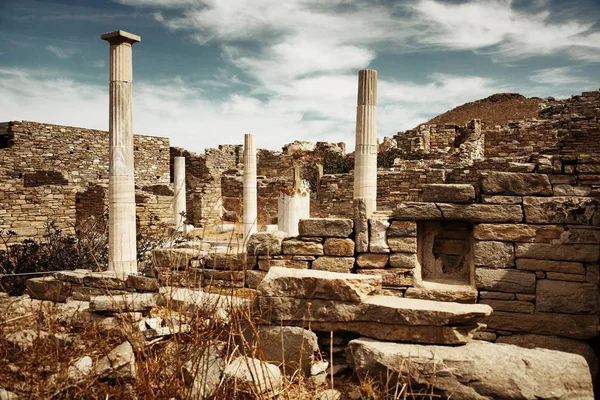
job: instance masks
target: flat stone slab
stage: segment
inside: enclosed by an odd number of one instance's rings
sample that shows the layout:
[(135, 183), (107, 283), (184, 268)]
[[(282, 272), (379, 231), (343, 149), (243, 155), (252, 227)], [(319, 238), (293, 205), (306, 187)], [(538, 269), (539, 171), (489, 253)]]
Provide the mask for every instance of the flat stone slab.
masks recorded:
[(489, 171), (482, 181), (482, 189), (484, 193), (489, 194), (519, 195), (526, 196), (532, 195), (547, 196), (552, 196), (553, 192), (551, 184), (547, 175), (530, 173), (506, 172)]
[(393, 325), (414, 325), (437, 326), (464, 325), (475, 325), (491, 315), (493, 309), (487, 305), (479, 304), (465, 304), (405, 298), (394, 296), (377, 295), (365, 297), (362, 302), (358, 303), (316, 299), (303, 299), (292, 297), (259, 297), (258, 301), (263, 315), (269, 315), (272, 322), (287, 321), (336, 322), (378, 322)]
[(423, 184), (422, 200), (425, 202), (437, 202), (460, 203), (472, 203), (475, 199), (475, 190), (473, 185), (467, 184)]
[(152, 251), (152, 255), (153, 261), (157, 267), (184, 268), (188, 266), (191, 260), (195, 260), (203, 258), (207, 255), (207, 251), (196, 248), (158, 248), (153, 250)]
[(29, 297), (40, 300), (45, 300), (55, 302), (65, 302), (67, 298), (71, 295), (71, 285), (67, 282), (55, 278), (51, 276), (47, 276), (45, 277), (40, 277), (28, 279), (26, 282), (27, 293), (31, 296)]
[(590, 373), (585, 359), (578, 355), (543, 349), (525, 349), (517, 346), (479, 341), (473, 341), (463, 346), (454, 347), (444, 346), (432, 346), (383, 342), (366, 338), (359, 338), (349, 342), (346, 352), (348, 361), (360, 377), (389, 376), (393, 377), (389, 382), (391, 390), (395, 387), (398, 376), (405, 377), (409, 373), (412, 390), (418, 393), (419, 389), (430, 391), (432, 381), (434, 386), (434, 391), (440, 398), (513, 400), (518, 399), (594, 399), (593, 387)]
[(91, 270), (81, 269), (77, 269), (70, 271), (59, 271), (54, 273), (54, 277), (62, 281), (79, 284), (79, 285), (83, 285), (83, 281), (84, 277), (91, 273)]
[(359, 302), (363, 300), (369, 295), (381, 289), (382, 285), (381, 277), (313, 270), (289, 269), (276, 267), (272, 267), (257, 288), (262, 296), (272, 297), (293, 296), (303, 299), (324, 299), (351, 302)]
[(349, 237), (353, 231), (353, 222), (351, 219), (331, 218), (312, 218), (308, 219), (300, 219), (298, 227), (300, 236), (338, 237), (343, 237), (341, 238)]
[(160, 295), (155, 293), (127, 293), (129, 294), (95, 296), (90, 298), (90, 310), (96, 312), (129, 312), (146, 311), (156, 306), (160, 303)]
[(113, 289), (122, 290), (126, 290), (126, 280), (118, 275), (112, 271), (105, 271), (103, 272), (90, 272), (83, 277), (83, 284), (88, 287), (95, 288), (112, 290)]

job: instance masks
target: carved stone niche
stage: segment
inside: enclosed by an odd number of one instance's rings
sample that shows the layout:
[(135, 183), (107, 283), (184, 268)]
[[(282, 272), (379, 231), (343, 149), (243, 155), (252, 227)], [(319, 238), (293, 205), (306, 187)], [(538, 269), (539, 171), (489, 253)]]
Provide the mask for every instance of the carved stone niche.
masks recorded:
[(421, 279), (423, 283), (430, 282), (454, 285), (472, 285), (474, 278), (473, 247), (473, 227), (471, 223), (460, 221), (423, 221), (418, 224), (418, 248), (421, 271)]

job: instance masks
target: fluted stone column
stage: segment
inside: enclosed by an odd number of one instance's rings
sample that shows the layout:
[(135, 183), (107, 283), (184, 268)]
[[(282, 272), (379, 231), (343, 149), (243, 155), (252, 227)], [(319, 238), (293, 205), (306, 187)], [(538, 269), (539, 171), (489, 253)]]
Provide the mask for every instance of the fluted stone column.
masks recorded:
[(243, 158), (244, 164), (243, 187), (243, 237), (245, 243), (251, 234), (257, 232), (257, 163), (255, 137), (251, 134), (246, 134), (244, 140), (244, 149)]
[(365, 201), (367, 216), (369, 218), (376, 209), (377, 185), (377, 71), (368, 69), (359, 71), (356, 129), (355, 152), (354, 185), (354, 199), (362, 198)]
[(298, 236), (298, 224), (300, 220), (310, 218), (310, 190), (308, 184), (300, 178), (300, 168), (294, 167), (294, 183), (292, 188), (289, 188), (281, 192), (278, 201), (278, 230), (285, 232), (287, 237)]
[(185, 157), (176, 156), (178, 157), (174, 157), (174, 187), (175, 191), (173, 209), (174, 207), (174, 225), (176, 230), (180, 232), (185, 232), (186, 222), (186, 195), (185, 172)]
[(141, 40), (139, 36), (122, 31), (115, 31), (101, 35), (101, 39), (108, 41), (110, 45), (109, 123), (109, 141), (110, 145), (109, 156), (109, 269), (120, 275), (124, 275), (137, 272), (136, 229), (136, 207), (135, 198), (132, 99), (132, 45)]

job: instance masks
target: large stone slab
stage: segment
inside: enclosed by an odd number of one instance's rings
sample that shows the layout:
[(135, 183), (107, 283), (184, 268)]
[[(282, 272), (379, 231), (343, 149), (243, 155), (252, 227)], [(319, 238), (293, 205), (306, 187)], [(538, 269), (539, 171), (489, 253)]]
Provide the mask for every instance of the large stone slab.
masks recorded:
[(190, 313), (194, 315), (199, 315), (216, 321), (225, 323), (229, 322), (232, 314), (236, 312), (248, 313), (250, 309), (252, 301), (248, 299), (225, 294), (223, 295), (185, 288), (171, 287), (161, 287), (160, 292), (161, 296), (158, 306), (169, 306), (169, 308), (180, 313)]
[(361, 274), (372, 275), (378, 275), (382, 277), (382, 286), (403, 287), (412, 286), (414, 283), (414, 273), (413, 269), (397, 268), (383, 268), (381, 269), (358, 269), (357, 273)]
[(91, 272), (87, 274), (83, 277), (83, 284), (88, 287), (101, 289), (108, 290), (126, 290), (126, 280), (112, 271), (104, 271), (102, 272)]
[(93, 296), (90, 300), (90, 310), (96, 312), (110, 312), (114, 313), (127, 312), (147, 311), (156, 306), (160, 303), (160, 295), (156, 293), (127, 293), (129, 294)]
[(541, 271), (562, 273), (582, 275), (585, 275), (586, 271), (583, 263), (562, 261), (543, 260), (533, 259), (521, 258), (516, 260), (516, 265), (517, 269), (533, 271)]
[(488, 321), (488, 328), (497, 330), (562, 336), (577, 339), (588, 339), (598, 336), (597, 327), (599, 320), (598, 315), (581, 315), (537, 312), (531, 313), (516, 313), (510, 312), (494, 311)]
[(565, 230), (563, 226), (557, 225), (539, 225), (517, 224), (484, 224), (476, 224), (473, 231), (474, 239), (481, 240), (501, 241), (510, 242), (549, 242), (560, 239)]
[(348, 237), (352, 234), (353, 228), (353, 222), (351, 219), (331, 218), (312, 218), (310, 219), (301, 219), (299, 222), (299, 232), (300, 236), (310, 236), (333, 237)]
[(255, 263), (255, 256), (246, 255), (245, 253), (240, 253), (235, 250), (230, 249), (226, 247), (213, 247), (206, 257), (206, 267), (216, 269), (239, 270), (244, 270)]
[(437, 202), (460, 203), (472, 203), (475, 199), (475, 190), (472, 184), (425, 184), (422, 188), (422, 200), (425, 202)]
[(494, 300), (492, 299), (488, 300), (482, 299), (479, 304), (486, 304), (492, 307), (494, 311), (505, 311), (509, 312), (530, 313), (535, 310), (535, 305), (530, 302), (515, 300)]
[(274, 267), (270, 269), (258, 288), (261, 295), (270, 297), (295, 296), (301, 299), (323, 299), (352, 302), (359, 302), (381, 289), (381, 277), (339, 273), (315, 270), (297, 270)]
[(282, 242), (286, 235), (281, 231), (277, 231), (273, 232), (261, 232), (252, 234), (249, 238), (246, 247), (248, 255), (279, 255), (282, 251)]
[(583, 197), (557, 197), (549, 198), (527, 197), (523, 199), (523, 206), (525, 213), (525, 220), (529, 223), (552, 224), (576, 224), (600, 226), (600, 202), (597, 198)]
[(438, 203), (436, 203), (445, 219), (460, 220), (467, 220), (473, 222), (521, 222), (523, 219), (523, 213), (520, 205), (507, 205), (485, 204), (460, 204)]
[(479, 341), (472, 341), (464, 346), (455, 347), (443, 346), (431, 346), (382, 342), (366, 338), (359, 338), (349, 342), (347, 350), (347, 358), (359, 377), (392, 376), (388, 382), (390, 391), (397, 385), (396, 380), (409, 374), (412, 392), (424, 391), (431, 392), (431, 382), (434, 387), (433, 392), (441, 398), (471, 399), (484, 400), (492, 399), (501, 400), (528, 399), (534, 400), (545, 399), (593, 399), (593, 387), (591, 377), (585, 359), (581, 356), (544, 349), (525, 349), (517, 346)]
[(336, 322), (379, 322), (391, 325), (416, 325), (439, 326), (475, 325), (489, 316), (492, 311), (490, 306), (479, 304), (464, 304), (405, 298), (394, 296), (376, 295), (365, 298), (362, 303), (356, 303), (316, 299), (303, 299), (292, 297), (259, 297), (258, 299), (262, 312), (266, 312), (273, 322), (287, 321)]
[(520, 243), (516, 245), (515, 253), (517, 258), (529, 258), (547, 260), (555, 260), (572, 261), (596, 263), (600, 255), (600, 246), (596, 245), (563, 245), (539, 243)]
[(355, 260), (354, 257), (340, 257), (321, 256), (317, 260), (313, 261), (312, 266), (312, 270), (322, 270), (326, 271), (346, 273), (350, 273), (354, 265)]
[(40, 300), (46, 300), (54, 302), (65, 302), (67, 298), (71, 295), (71, 285), (68, 283), (50, 276), (45, 277), (40, 277), (28, 279), (26, 282), (27, 293), (31, 296), (29, 297)]
[(136, 363), (135, 356), (132, 345), (127, 341), (116, 347), (106, 356), (98, 360), (94, 370), (96, 375), (103, 379), (117, 379), (128, 380), (136, 378)]
[(323, 244), (315, 242), (293, 239), (289, 240), (284, 240), (282, 246), (283, 254), (296, 255), (323, 255), (324, 251)]
[(545, 196), (551, 196), (553, 192), (551, 184), (547, 175), (541, 174), (525, 173), (503, 172), (489, 171), (482, 181), (482, 189), (484, 193), (489, 194), (517, 195), (524, 196), (536, 195)]
[(598, 285), (589, 283), (570, 282), (546, 279), (538, 281), (536, 288), (536, 310), (543, 312), (567, 313), (576, 314), (597, 314), (598, 310)]
[(411, 287), (406, 290), (405, 295), (406, 298), (451, 302), (464, 303), (476, 303), (478, 294), (478, 291), (473, 287), (466, 285), (446, 285), (427, 282), (425, 287)]
[(435, 220), (442, 219), (442, 214), (435, 203), (427, 202), (401, 202), (397, 203), (391, 215), (396, 219), (401, 220)]
[(83, 285), (83, 278), (92, 272), (91, 270), (81, 269), (77, 269), (70, 271), (58, 271), (54, 273), (54, 277), (62, 281), (74, 283), (79, 285)]
[(535, 274), (530, 272), (526, 272), (507, 269), (500, 269), (476, 268), (475, 281), (478, 289), (483, 290), (495, 291), (513, 293), (535, 293), (536, 278)]
[(477, 266), (482, 266), (496, 268), (512, 268), (515, 264), (514, 247), (512, 243), (508, 243), (497, 241), (476, 241), (474, 245), (474, 264)]
[(195, 248), (159, 248), (152, 250), (152, 259), (156, 267), (184, 268), (188, 266), (191, 260), (195, 260), (202, 258), (206, 255), (206, 251)]

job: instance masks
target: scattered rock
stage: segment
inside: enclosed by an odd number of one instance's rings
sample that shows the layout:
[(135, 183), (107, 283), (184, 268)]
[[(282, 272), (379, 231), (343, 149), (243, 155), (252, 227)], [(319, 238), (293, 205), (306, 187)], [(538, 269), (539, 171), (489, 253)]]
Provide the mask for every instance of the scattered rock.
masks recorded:
[(31, 298), (56, 302), (64, 302), (71, 294), (71, 285), (53, 277), (38, 277), (29, 279), (26, 282), (27, 291)]
[(230, 364), (225, 367), (224, 375), (227, 380), (234, 381), (237, 386), (238, 390), (251, 393), (258, 397), (267, 396), (276, 396), (280, 391), (282, 384), (282, 378), (280, 370), (277, 366), (249, 357), (241, 356), (234, 359)]
[(68, 368), (68, 375), (70, 379), (75, 380), (79, 380), (87, 376), (92, 372), (93, 368), (93, 362), (92, 358), (88, 356), (84, 356)]
[(136, 378), (136, 360), (132, 345), (127, 341), (116, 347), (106, 356), (98, 360), (98, 361), (95, 367), (95, 374), (99, 376), (102, 379), (119, 379), (123, 380), (134, 379)]
[(96, 296), (90, 299), (90, 310), (96, 312), (113, 312), (111, 313), (128, 312), (147, 311), (156, 306), (159, 302), (160, 295), (155, 293), (129, 293), (129, 294), (101, 296)]
[(310, 368), (310, 375), (313, 376), (321, 374), (324, 372), (326, 372), (329, 366), (329, 362), (328, 361), (320, 360), (322, 361), (317, 361), (312, 364)]
[(327, 389), (327, 390), (320, 392), (317, 398), (319, 400), (340, 400), (342, 397), (341, 393), (338, 390), (334, 389)]
[(196, 399), (205, 399), (212, 396), (219, 386), (225, 367), (225, 363), (221, 356), (220, 350), (220, 346), (213, 344), (204, 349), (200, 357), (193, 357), (184, 364), (183, 371), (184, 380), (187, 386), (191, 386), (191, 398)]
[(249, 238), (246, 247), (248, 255), (280, 255), (282, 251), (282, 242), (286, 235), (281, 231), (277, 231), (273, 232), (261, 232), (252, 234)]
[(0, 400), (19, 400), (19, 396), (14, 393), (7, 390), (3, 388), (0, 388)]

